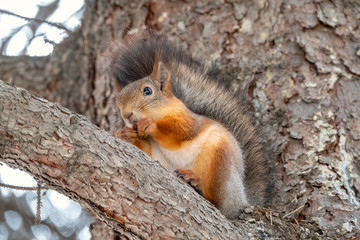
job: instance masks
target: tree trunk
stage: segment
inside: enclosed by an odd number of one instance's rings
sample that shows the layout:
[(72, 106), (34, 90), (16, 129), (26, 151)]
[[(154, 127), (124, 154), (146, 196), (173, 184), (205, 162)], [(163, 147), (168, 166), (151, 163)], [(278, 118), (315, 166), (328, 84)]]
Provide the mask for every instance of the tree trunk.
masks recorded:
[(151, 2), (138, 0), (113, 2), (88, 0), (82, 26), (55, 49), (54, 54), (45, 58), (0, 57), (0, 78), (26, 88), (37, 94), (87, 116), (94, 123), (111, 132), (118, 127), (116, 107), (111, 98), (114, 84), (107, 73), (110, 57), (110, 42), (117, 38), (121, 38), (127, 29), (140, 29), (145, 25), (150, 25), (182, 44), (195, 57), (216, 62), (227, 76), (232, 77), (225, 84), (231, 86), (235, 94), (246, 94), (253, 109), (255, 117), (265, 130), (265, 138), (275, 150), (282, 153), (275, 163), (277, 191), (275, 195), (273, 209), (282, 215), (291, 214), (286, 216), (322, 236), (351, 238), (359, 235), (360, 223), (357, 219), (360, 214), (359, 194), (360, 190), (360, 84), (360, 4), (357, 0), (292, 1), (270, 0), (248, 1), (167, 1), (163, 0)]

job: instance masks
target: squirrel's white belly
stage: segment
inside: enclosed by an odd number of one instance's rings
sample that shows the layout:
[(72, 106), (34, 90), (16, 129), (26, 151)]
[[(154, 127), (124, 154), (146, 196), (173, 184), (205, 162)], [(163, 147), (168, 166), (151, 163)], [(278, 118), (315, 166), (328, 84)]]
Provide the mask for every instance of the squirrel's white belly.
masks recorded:
[(151, 139), (152, 149), (152, 158), (159, 161), (164, 167), (170, 171), (174, 171), (177, 169), (191, 169), (192, 166), (198, 155), (207, 141), (208, 136), (214, 128), (210, 126), (204, 133), (200, 134), (197, 138), (190, 142), (183, 145), (180, 149), (176, 150), (170, 150), (163, 147), (155, 141)]
[[(164, 167), (170, 171), (174, 171), (177, 169), (190, 169), (196, 157), (199, 153), (200, 149), (199, 146), (195, 146), (191, 144), (178, 150), (171, 150), (164, 148), (157, 143), (158, 142), (153, 141), (152, 143), (151, 141), (152, 147), (152, 158), (155, 160), (159, 161)], [(194, 144), (197, 145), (199, 144)]]

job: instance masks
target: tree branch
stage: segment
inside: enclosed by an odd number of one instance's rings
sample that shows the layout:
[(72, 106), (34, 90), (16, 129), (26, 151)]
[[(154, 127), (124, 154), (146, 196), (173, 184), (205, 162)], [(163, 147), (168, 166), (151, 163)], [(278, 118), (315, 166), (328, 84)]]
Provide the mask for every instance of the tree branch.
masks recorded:
[[(186, 239), (222, 238), (237, 239), (244, 238), (250, 230), (244, 224), (244, 228), (236, 228), (216, 209), (192, 189), (132, 145), (123, 142), (91, 124), (85, 117), (73, 113), (62, 107), (30, 94), (24, 89), (13, 87), (6, 83), (0, 81), (0, 103), (2, 107), (0, 117), (0, 159), (8, 165), (24, 170), (64, 194), (75, 200), (92, 211), (96, 217), (103, 220), (115, 230), (129, 237), (136, 238), (147, 238), (154, 237), (161, 238), (176, 237)], [(259, 235), (255, 229), (252, 236)]]
[(16, 13), (11, 12), (4, 9), (0, 9), (0, 13), (6, 14), (8, 15), (17, 17), (25, 20), (30, 21), (38, 22), (39, 24), (44, 23), (45, 23), (51, 26), (61, 29), (65, 31), (69, 34), (73, 32), (67, 28), (62, 24), (60, 23), (56, 23), (48, 21), (44, 19), (35, 18), (31, 18), (16, 14)]

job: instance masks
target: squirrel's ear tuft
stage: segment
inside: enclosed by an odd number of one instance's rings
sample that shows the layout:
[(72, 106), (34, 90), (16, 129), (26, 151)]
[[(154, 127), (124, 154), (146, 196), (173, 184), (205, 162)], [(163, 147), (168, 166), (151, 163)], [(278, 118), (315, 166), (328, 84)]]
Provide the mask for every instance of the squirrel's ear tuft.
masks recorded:
[(119, 82), (116, 80), (115, 83), (116, 90), (118, 93), (122, 90), (123, 86), (121, 86)]

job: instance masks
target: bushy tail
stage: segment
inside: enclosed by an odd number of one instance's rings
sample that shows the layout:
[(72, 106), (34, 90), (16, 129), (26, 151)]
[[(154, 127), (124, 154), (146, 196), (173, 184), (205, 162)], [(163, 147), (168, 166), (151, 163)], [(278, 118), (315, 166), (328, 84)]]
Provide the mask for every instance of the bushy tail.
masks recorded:
[(142, 39), (130, 40), (128, 44), (120, 45), (118, 49), (114, 53), (111, 72), (120, 85), (124, 86), (131, 82), (135, 81), (151, 74), (155, 61), (159, 60), (162, 61), (172, 74), (171, 83), (174, 94), (185, 103), (186, 106), (194, 112), (211, 118), (221, 123), (229, 129), (236, 137), (244, 153), (245, 163), (245, 181), (247, 196), (251, 205), (257, 205), (266, 206), (270, 204), (273, 185), (271, 163), (268, 156), (265, 152), (262, 145), (262, 141), (257, 131), (252, 123), (252, 120), (246, 106), (240, 97), (236, 97), (229, 91), (225, 87), (221, 78), (215, 68), (207, 68), (187, 54), (181, 48), (177, 47), (165, 37), (161, 35), (150, 34), (150, 36)]

